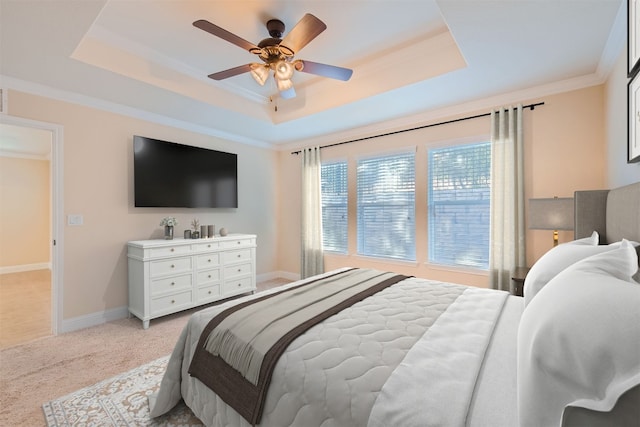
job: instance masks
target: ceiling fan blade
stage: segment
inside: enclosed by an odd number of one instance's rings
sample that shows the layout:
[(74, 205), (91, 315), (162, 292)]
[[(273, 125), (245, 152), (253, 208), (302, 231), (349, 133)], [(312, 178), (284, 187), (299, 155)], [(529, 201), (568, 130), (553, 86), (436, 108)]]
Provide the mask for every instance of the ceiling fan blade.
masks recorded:
[(305, 14), (301, 20), (291, 29), (280, 43), (280, 48), (283, 53), (291, 56), (298, 52), (311, 41), (326, 29), (326, 24), (312, 14)]
[(291, 99), (296, 97), (296, 93), (294, 87), (289, 88), (289, 89), (279, 92), (281, 98), (286, 99)]
[(215, 80), (221, 80), (241, 74), (251, 71), (251, 64), (245, 64), (240, 66), (229, 69), (215, 73), (209, 75), (208, 77)]
[(307, 73), (344, 81), (349, 80), (352, 75), (353, 70), (341, 67), (334, 66), (305, 60), (301, 60), (303, 67), (300, 71)]
[(194, 26), (218, 37), (242, 48), (252, 53), (260, 52), (262, 49), (250, 42), (218, 26), (206, 20), (198, 20), (192, 23)]

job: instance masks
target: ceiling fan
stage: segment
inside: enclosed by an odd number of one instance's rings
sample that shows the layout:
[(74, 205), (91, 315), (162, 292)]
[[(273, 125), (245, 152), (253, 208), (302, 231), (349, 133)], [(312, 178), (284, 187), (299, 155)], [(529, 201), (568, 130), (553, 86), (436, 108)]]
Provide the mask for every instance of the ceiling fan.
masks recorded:
[(260, 85), (264, 85), (272, 70), (275, 82), (282, 98), (295, 98), (295, 92), (291, 78), (294, 74), (294, 70), (344, 81), (348, 81), (354, 71), (350, 69), (299, 59), (294, 60), (294, 56), (305, 46), (326, 29), (326, 24), (312, 14), (306, 14), (283, 39), (282, 36), (285, 30), (285, 26), (283, 22), (277, 19), (271, 19), (266, 24), (270, 37), (262, 40), (256, 45), (206, 20), (198, 20), (193, 23), (194, 26), (242, 48), (259, 57), (264, 63), (250, 63), (208, 75), (208, 77), (218, 81), (244, 73), (250, 72), (252, 76)]

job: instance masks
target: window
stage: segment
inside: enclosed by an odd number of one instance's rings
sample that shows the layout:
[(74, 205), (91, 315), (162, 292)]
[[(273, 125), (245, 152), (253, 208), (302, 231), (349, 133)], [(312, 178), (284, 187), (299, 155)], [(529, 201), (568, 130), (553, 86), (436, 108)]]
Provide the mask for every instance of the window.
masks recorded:
[(415, 153), (411, 152), (380, 157), (362, 159), (357, 162), (357, 242), (358, 254), (368, 256), (400, 259), (405, 260), (415, 260)]
[(490, 142), (472, 144), (428, 150), (428, 180), (429, 261), (438, 264), (488, 269), (489, 257), (490, 217), (491, 150)]
[(347, 239), (347, 201), (348, 194), (347, 179), (347, 165), (346, 161), (332, 163), (322, 164), (321, 169), (322, 218), (323, 234), (323, 250), (342, 253), (347, 253), (348, 244)]

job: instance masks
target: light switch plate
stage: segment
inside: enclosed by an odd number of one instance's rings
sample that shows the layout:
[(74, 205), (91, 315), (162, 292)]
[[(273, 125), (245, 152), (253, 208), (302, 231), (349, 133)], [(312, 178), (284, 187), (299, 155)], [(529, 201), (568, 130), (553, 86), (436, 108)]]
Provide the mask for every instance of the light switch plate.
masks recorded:
[(83, 216), (78, 214), (72, 214), (68, 215), (68, 225), (73, 226), (78, 226), (83, 225)]

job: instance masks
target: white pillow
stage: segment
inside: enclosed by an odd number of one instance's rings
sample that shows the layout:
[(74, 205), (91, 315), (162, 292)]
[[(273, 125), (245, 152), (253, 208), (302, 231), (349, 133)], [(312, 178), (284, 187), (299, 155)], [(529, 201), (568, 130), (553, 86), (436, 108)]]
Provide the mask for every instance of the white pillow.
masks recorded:
[(583, 245), (588, 245), (595, 246), (599, 245), (599, 234), (597, 231), (593, 231), (591, 236), (585, 238), (577, 239), (566, 243), (564, 244)]
[(608, 246), (598, 246), (599, 240), (599, 235), (595, 230), (590, 237), (576, 240), (561, 244), (553, 248), (544, 254), (532, 267), (526, 277), (524, 287), (524, 302), (526, 307), (530, 303), (533, 298), (550, 280), (567, 267), (580, 260), (599, 253), (613, 249)]
[(521, 426), (559, 426), (566, 406), (577, 406), (586, 401), (602, 401), (602, 408), (611, 408), (622, 394), (640, 381), (640, 286), (630, 278), (638, 268), (638, 260), (634, 247), (624, 240), (617, 248), (582, 260), (565, 269), (549, 282), (525, 309), (519, 326), (518, 339), (518, 411)]

